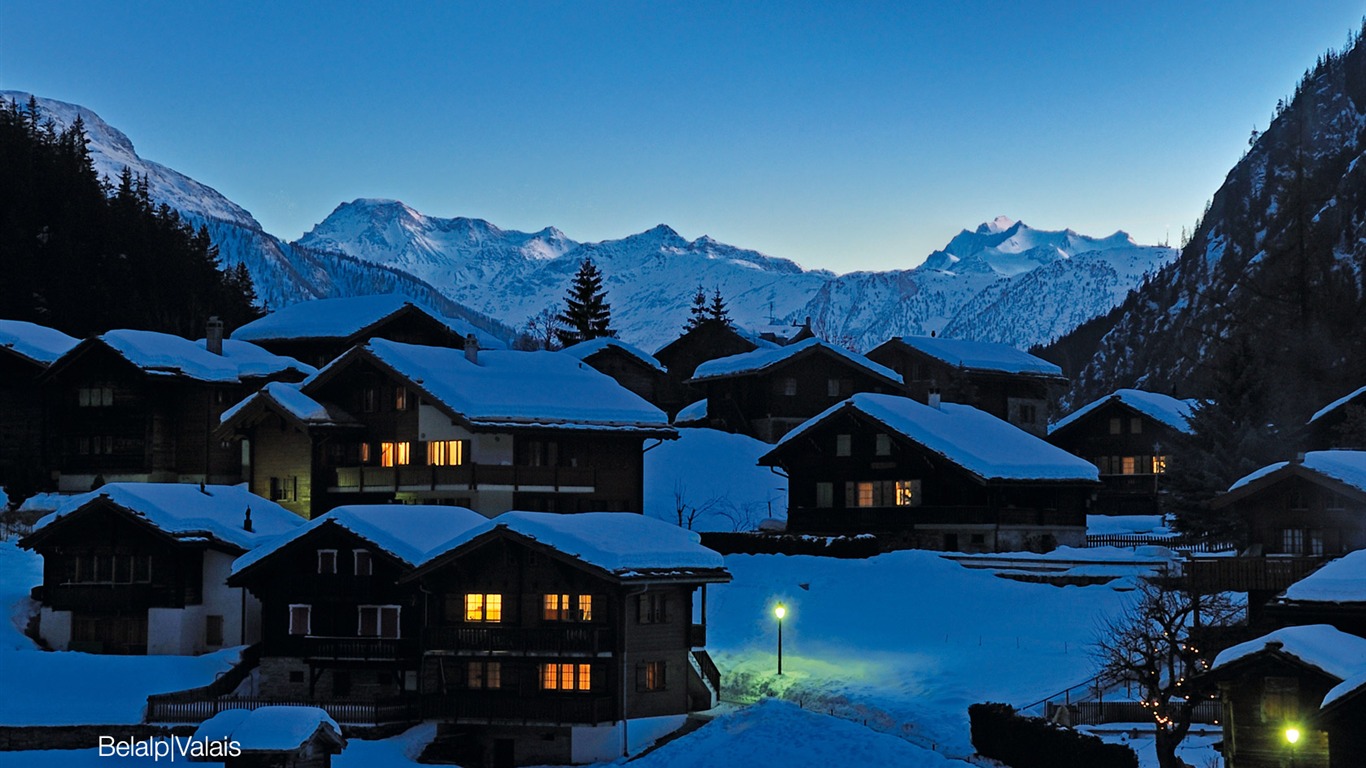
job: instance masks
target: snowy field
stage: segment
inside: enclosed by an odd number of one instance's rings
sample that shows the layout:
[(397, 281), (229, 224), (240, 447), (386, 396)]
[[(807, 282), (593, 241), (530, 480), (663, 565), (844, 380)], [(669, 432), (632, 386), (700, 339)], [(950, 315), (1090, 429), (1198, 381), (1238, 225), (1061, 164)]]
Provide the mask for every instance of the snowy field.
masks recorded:
[(701, 428), (679, 429), (680, 439), (663, 442), (646, 453), (644, 462), (645, 512), (648, 516), (679, 525), (679, 501), (688, 508), (685, 514), (694, 516), (690, 526), (686, 519), (682, 525), (698, 531), (735, 531), (754, 530), (767, 517), (786, 518), (787, 480), (755, 462), (774, 446), (746, 436)]

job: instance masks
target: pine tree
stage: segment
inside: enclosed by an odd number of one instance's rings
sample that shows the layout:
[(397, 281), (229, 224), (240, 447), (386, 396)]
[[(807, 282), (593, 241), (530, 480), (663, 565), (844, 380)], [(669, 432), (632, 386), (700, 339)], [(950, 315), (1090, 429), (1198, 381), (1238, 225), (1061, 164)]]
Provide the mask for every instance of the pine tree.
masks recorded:
[(607, 302), (601, 272), (590, 258), (584, 258), (565, 296), (565, 308), (557, 318), (565, 327), (556, 331), (561, 344), (566, 347), (590, 339), (615, 336), (615, 332), (610, 327), (611, 305)]
[(731, 327), (732, 323), (729, 315), (727, 306), (718, 287), (716, 287), (714, 291), (710, 305), (708, 309), (708, 319), (712, 322)]
[(693, 297), (690, 309), (690, 316), (684, 327), (685, 332), (693, 330), (703, 325), (708, 318), (707, 296), (703, 287), (699, 284)]

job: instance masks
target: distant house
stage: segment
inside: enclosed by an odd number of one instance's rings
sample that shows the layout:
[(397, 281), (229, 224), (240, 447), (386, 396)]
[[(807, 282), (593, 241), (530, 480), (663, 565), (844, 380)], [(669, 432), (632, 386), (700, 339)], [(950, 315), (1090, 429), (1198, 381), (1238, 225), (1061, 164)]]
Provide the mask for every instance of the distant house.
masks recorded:
[(223, 411), (269, 381), (299, 381), (315, 369), (245, 342), (221, 339), (220, 334), (197, 342), (168, 334), (135, 330), (116, 330), (81, 342), (47, 368), (40, 381), (50, 392), (49, 428), (58, 491), (85, 492), (101, 482), (184, 482), (237, 483), (242, 476), (242, 457), (238, 447), (210, 437)]
[(336, 721), (320, 708), (304, 706), (268, 706), (255, 709), (231, 709), (220, 712), (198, 726), (192, 739), (202, 744), (212, 742), (223, 746), (216, 749), (217, 755), (223, 755), (229, 745), (237, 751), (236, 756), (213, 756), (193, 759), (198, 761), (224, 763), (227, 768), (330, 768), (332, 756), (345, 750), (346, 742)]
[(261, 656), (257, 690), (262, 697), (284, 701), (380, 701), (416, 692), (423, 614), (422, 598), (416, 583), (397, 583), (436, 546), (488, 520), (474, 511), (452, 506), (376, 505), (340, 507), (237, 559), (227, 584), (248, 590), (261, 604)]
[(343, 504), (402, 502), (455, 504), (492, 516), (513, 508), (553, 511), (641, 511), (643, 503), (643, 449), (646, 439), (674, 439), (677, 435), (660, 410), (573, 357), (556, 352), (479, 351), (412, 345), (377, 338), (344, 354), (297, 388), (269, 387), (223, 415), (219, 437), (245, 439), (251, 489), (311, 517)]
[(893, 337), (867, 353), (868, 358), (897, 372), (903, 378), (908, 395), (922, 402), (928, 402), (931, 393), (937, 390), (944, 401), (970, 405), (1041, 437), (1046, 436), (1053, 404), (1066, 388), (1068, 381), (1058, 366), (1005, 344), (942, 338), (930, 336)]
[(775, 442), (790, 430), (832, 405), (860, 392), (897, 394), (901, 392), (902, 384), (899, 374), (864, 357), (818, 339), (812, 338), (788, 346), (759, 349), (747, 353), (711, 360), (698, 366), (688, 383), (705, 394), (708, 422), (712, 427), (757, 438), (766, 442)]
[(575, 357), (596, 370), (610, 377), (623, 387), (633, 392), (646, 401), (658, 405), (665, 386), (666, 370), (657, 359), (636, 347), (611, 337), (601, 337), (579, 343), (561, 350), (565, 354)]
[(295, 514), (236, 486), (142, 483), (116, 483), (75, 498), (52, 515), (43, 518), (19, 544), (43, 556), (43, 582), (32, 595), (42, 604), (39, 629), (42, 639), (53, 649), (122, 654), (194, 654), (257, 641), (260, 633), (258, 602), (241, 589), (227, 587), (226, 579), (234, 559), (273, 537), (290, 531), (303, 523)]
[(465, 321), (443, 316), (435, 310), (399, 294), (383, 294), (307, 301), (287, 306), (239, 328), (232, 333), (231, 339), (251, 342), (278, 354), (289, 356), (320, 368), (349, 349), (375, 338), (414, 344), (463, 348), (467, 336), (474, 335), (483, 348), (505, 347), (503, 342)]
[(644, 516), (597, 513), (574, 515), (510, 512), (461, 534), (404, 579), (421, 582), (428, 622), (421, 679), (424, 715), (441, 723), (434, 747), (446, 761), (467, 765), (513, 765), (598, 762), (633, 753), (682, 725), (689, 711), (712, 708), (719, 699), (719, 675), (706, 652), (706, 584), (730, 581), (722, 556), (700, 545), (697, 534)]
[(1175, 445), (1192, 432), (1188, 420), (1195, 402), (1135, 389), (1122, 389), (1081, 407), (1052, 426), (1049, 431), (1049, 442), (1096, 464), (1105, 487), (1095, 500), (1094, 511), (1101, 514), (1135, 515), (1159, 514), (1162, 510), (1162, 475), (1166, 472), (1168, 456)]
[(1306, 425), (1305, 447), (1318, 450), (1341, 449), (1366, 449), (1366, 387), (1361, 387), (1328, 404), (1312, 415)]
[(909, 398), (864, 393), (834, 405), (786, 435), (759, 463), (784, 470), (789, 479), (788, 532), (817, 535), (876, 533), (890, 546), (977, 552), (1050, 549), (1059, 545), (1082, 546), (1090, 497), (1100, 487), (1095, 466), (985, 412), (960, 404), (925, 405)]
[(1291, 585), (1266, 606), (1265, 614), (1269, 623), (1276, 626), (1312, 624), (1327, 624), (1345, 632), (1366, 638), (1366, 550), (1357, 550), (1332, 561)]
[[(1344, 768), (1366, 764), (1366, 752), (1363, 748), (1361, 686), (1366, 683), (1366, 639), (1339, 631), (1328, 625), (1309, 625), (1286, 627), (1222, 651), (1202, 678), (1218, 687), (1223, 706), (1223, 754), (1226, 768), (1281, 768), (1290, 764), (1300, 768)], [(1295, 740), (1286, 737), (1292, 728)]]
[(694, 402), (703, 395), (687, 383), (699, 365), (710, 360), (746, 353), (762, 348), (772, 349), (782, 345), (774, 341), (765, 339), (737, 328), (733, 325), (719, 322), (705, 322), (684, 332), (676, 339), (657, 350), (652, 356), (665, 367), (667, 374), (659, 395), (658, 404), (671, 416), (686, 404)]
[(17, 491), (21, 486), (35, 491), (49, 481), (50, 458), (44, 404), (46, 391), (39, 383), (39, 376), (54, 362), (78, 344), (78, 340), (54, 329), (22, 321), (0, 320), (0, 485)]

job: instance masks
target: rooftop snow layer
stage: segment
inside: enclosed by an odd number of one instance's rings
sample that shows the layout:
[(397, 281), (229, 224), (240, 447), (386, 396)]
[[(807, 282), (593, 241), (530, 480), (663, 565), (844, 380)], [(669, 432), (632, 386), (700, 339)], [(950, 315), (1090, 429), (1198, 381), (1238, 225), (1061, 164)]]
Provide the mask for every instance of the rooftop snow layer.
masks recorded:
[(708, 413), (707, 399), (703, 398), (688, 405), (681, 409), (676, 415), (674, 419), (674, 424), (683, 424), (706, 421)]
[(1366, 602), (1366, 550), (1357, 550), (1326, 564), (1318, 570), (1291, 585), (1281, 596), (1285, 600), (1304, 602), (1342, 603), (1347, 602)]
[(1313, 414), (1307, 422), (1311, 424), (1360, 396), (1366, 392), (1366, 387), (1362, 387), (1332, 402)]
[[(35, 533), (101, 496), (142, 518), (163, 531), (177, 538), (187, 539), (207, 536), (249, 550), (278, 535), (286, 533), (305, 523), (303, 519), (275, 503), (253, 494), (239, 486), (211, 485), (203, 486), (175, 483), (109, 483), (94, 491), (71, 498), (56, 511), (40, 519), (34, 527)], [(252, 531), (243, 530), (246, 509), (251, 509)]]
[[(1328, 478), (1333, 479), (1366, 492), (1366, 451), (1327, 450), (1307, 452), (1302, 462), (1303, 467)], [(1278, 462), (1259, 469), (1236, 481), (1227, 491), (1233, 491), (1289, 466), (1292, 462)]]
[(579, 359), (583, 360), (609, 347), (615, 347), (638, 359), (661, 373), (665, 372), (665, 368), (656, 358), (637, 347), (612, 337), (601, 337), (577, 343), (560, 351)]
[(952, 365), (972, 370), (1030, 374), (1062, 377), (1063, 373), (1060, 367), (1008, 345), (997, 343), (924, 336), (905, 336), (899, 338), (903, 343), (923, 353)]
[(1134, 389), (1121, 389), (1109, 395), (1096, 400), (1075, 411), (1053, 425), (1049, 429), (1050, 434), (1072, 423), (1108, 402), (1115, 401), (1122, 403), (1184, 434), (1192, 434), (1189, 420), (1193, 408), (1197, 401), (1193, 399), (1181, 400), (1165, 395)]
[(817, 338), (811, 338), (788, 346), (757, 349), (753, 351), (707, 361), (697, 367), (693, 376), (694, 380), (723, 377), (756, 372), (778, 365), (798, 354), (816, 347), (825, 348), (852, 363), (881, 377), (902, 383), (901, 375), (864, 357)]
[(554, 513), (509, 511), (466, 531), (434, 549), (429, 555), (428, 561), (498, 528), (504, 528), (551, 547), (562, 553), (621, 576), (629, 576), (633, 571), (665, 569), (723, 569), (726, 563), (721, 555), (701, 544), (699, 534), (668, 523), (638, 514), (618, 512), (594, 512), (569, 515)]
[(288, 706), (276, 705), (263, 707), (254, 710), (230, 709), (222, 711), (200, 724), (194, 734), (195, 739), (214, 741), (233, 741), (244, 751), (295, 751), (311, 739), (320, 728), (330, 729), (340, 741), (342, 729), (322, 708), (307, 706)]
[(569, 426), (578, 429), (632, 429), (671, 430), (665, 414), (609, 377), (570, 356), (556, 352), (480, 351), (477, 364), (468, 360), (462, 350), (404, 344), (375, 338), (366, 347), (374, 356), (474, 425), (488, 426), (528, 424)]
[(320, 338), (335, 339), (346, 339), (410, 305), (420, 310), (448, 327), (461, 337), (474, 333), (483, 347), (504, 347), (503, 343), (465, 321), (444, 316), (434, 309), (400, 294), (380, 294), (375, 295), (305, 301), (284, 307), (239, 328), (232, 333), (232, 338), (247, 341)]
[(306, 376), (317, 370), (288, 357), (275, 355), (253, 344), (244, 341), (224, 340), (222, 356), (209, 351), (203, 341), (195, 342), (175, 335), (141, 330), (115, 330), (97, 337), (108, 347), (148, 374), (180, 376), (207, 382), (238, 382), (242, 379), (274, 375), (292, 369)]
[(388, 553), (412, 566), (423, 561), (432, 547), (455, 537), (469, 529), (487, 522), (490, 518), (463, 507), (435, 505), (377, 504), (373, 505), (352, 505), (337, 507), (297, 528), (277, 537), (237, 559), (233, 564), (232, 573), (238, 573), (325, 524), (335, 524), (349, 531), (378, 549)]
[(1335, 702), (1349, 695), (1366, 688), (1366, 668), (1355, 674), (1328, 691), (1320, 707), (1325, 709)]
[(0, 320), (0, 348), (6, 348), (34, 362), (44, 366), (49, 365), (78, 344), (79, 340), (57, 330), (25, 321), (13, 320)]
[(970, 406), (946, 402), (936, 408), (908, 398), (884, 394), (860, 393), (830, 408), (799, 426), (776, 444), (774, 450), (792, 441), (840, 409), (852, 408), (984, 479), (1098, 481), (1099, 477), (1096, 466), (1006, 422)]
[(1293, 657), (1340, 680), (1344, 680), (1366, 670), (1366, 639), (1342, 632), (1330, 625), (1293, 626), (1280, 629), (1253, 640), (1230, 647), (1217, 655), (1211, 671), (1241, 659), (1269, 650), (1275, 650), (1278, 643), (1280, 653)]
[(356, 420), (347, 414), (323, 404), (304, 394), (299, 389), (299, 385), (285, 382), (271, 382), (260, 390), (231, 407), (220, 416), (220, 423), (228, 423), (250, 404), (262, 400), (268, 400), (303, 422), (317, 425), (340, 424), (359, 424)]

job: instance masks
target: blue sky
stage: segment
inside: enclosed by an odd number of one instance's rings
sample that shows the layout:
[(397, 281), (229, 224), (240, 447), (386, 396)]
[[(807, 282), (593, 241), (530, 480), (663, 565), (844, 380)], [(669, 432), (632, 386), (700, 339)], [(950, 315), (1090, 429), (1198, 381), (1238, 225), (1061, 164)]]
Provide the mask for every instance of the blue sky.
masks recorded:
[(702, 235), (837, 271), (912, 267), (961, 229), (1003, 214), (1045, 229), (1068, 227), (1099, 237), (1120, 228), (1151, 244), (1192, 224), (1246, 144), (1321, 51), (1342, 46), (1363, 15), (1360, 4), (1336, 0), (1215, 2), (592, 3), (530, 2), (464, 3), (85, 2), (0, 0), (0, 86), (87, 105), (132, 138), (140, 154), (208, 183), (253, 213), (271, 233), (293, 240), (342, 202), (359, 197), (399, 198), (430, 216), (481, 216), (504, 228), (533, 230), (553, 224), (578, 241), (616, 238), (665, 222), (690, 239)]

